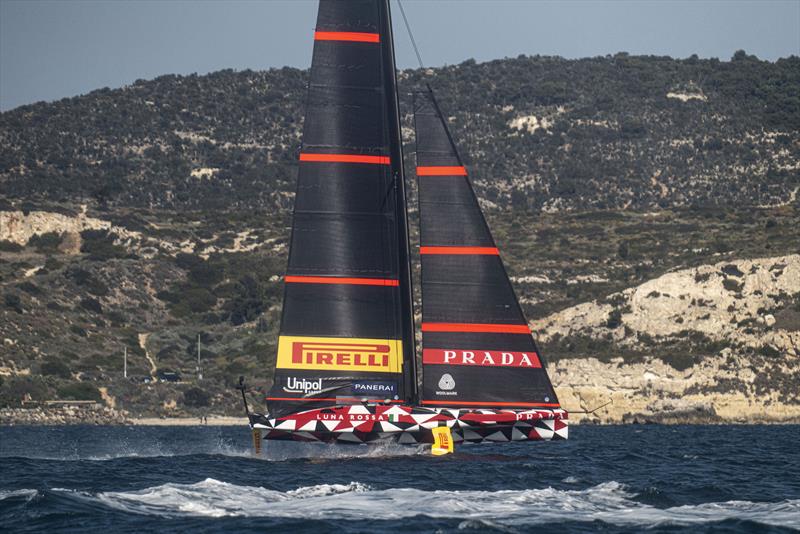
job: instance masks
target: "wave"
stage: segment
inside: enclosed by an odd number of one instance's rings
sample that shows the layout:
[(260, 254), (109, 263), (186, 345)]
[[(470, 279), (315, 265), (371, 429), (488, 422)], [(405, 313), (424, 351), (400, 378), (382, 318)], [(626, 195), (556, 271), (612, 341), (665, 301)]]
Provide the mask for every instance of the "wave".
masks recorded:
[(581, 490), (536, 489), (491, 491), (428, 491), (411, 488), (376, 489), (360, 482), (315, 485), (284, 491), (228, 483), (209, 478), (193, 484), (169, 483), (136, 491), (89, 494), (66, 489), (55, 490), (92, 504), (98, 504), (127, 513), (167, 517), (278, 517), (329, 520), (389, 520), (423, 516), (444, 519), (455, 519), (508, 526), (574, 521), (583, 522), (599, 521), (620, 526), (685, 525), (734, 520), (755, 522), (768, 525), (800, 528), (800, 500), (768, 502), (733, 501), (661, 508), (641, 503), (620, 483), (612, 481)]
[(220, 440), (206, 443), (188, 443), (183, 445), (154, 443), (139, 443), (132, 445), (125, 442), (108, 444), (101, 450), (95, 450), (89, 453), (74, 451), (58, 454), (46, 454), (0, 455), (0, 458), (12, 459), (17, 458), (36, 460), (61, 461), (105, 461), (123, 459), (161, 458), (194, 456), (222, 456), (276, 462), (300, 459), (312, 459), (320, 461), (354, 458), (378, 458), (402, 456), (410, 456), (424, 454), (427, 449), (425, 445), (415, 446), (398, 444), (391, 442), (366, 445), (333, 445), (320, 443), (276, 442), (265, 442), (260, 456), (255, 456), (252, 451), (252, 447), (234, 444), (227, 440)]
[(20, 498), (24, 498), (25, 500), (29, 501), (38, 495), (40, 493), (34, 489), (20, 489), (18, 490), (0, 490), (0, 501), (8, 499)]

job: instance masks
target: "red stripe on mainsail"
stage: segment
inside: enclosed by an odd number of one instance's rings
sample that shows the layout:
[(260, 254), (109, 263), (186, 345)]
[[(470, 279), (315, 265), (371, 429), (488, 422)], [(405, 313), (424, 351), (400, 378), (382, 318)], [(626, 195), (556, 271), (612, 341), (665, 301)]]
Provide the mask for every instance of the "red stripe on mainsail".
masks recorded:
[(416, 168), (417, 176), (467, 176), (467, 171), (465, 167), (461, 166), (421, 166)]
[(456, 406), (508, 406), (510, 407), (514, 406), (531, 407), (560, 407), (560, 403), (536, 403), (514, 402), (493, 402), (471, 401), (438, 401), (422, 400), (421, 404)]
[(420, 246), (420, 254), (425, 255), (499, 255), (499, 250), (495, 247), (475, 247), (471, 246), (467, 247), (453, 246)]
[(314, 36), (314, 40), (340, 41), (361, 42), (380, 43), (380, 35), (377, 33), (349, 32), (325, 31), (315, 31)]
[(386, 156), (356, 155), (350, 154), (327, 154), (305, 153), (301, 153), (299, 160), (302, 162), (332, 162), (355, 163), (377, 164), (390, 165), (390, 158)]
[(336, 277), (299, 276), (287, 276), (283, 277), (286, 283), (300, 283), (323, 284), (336, 284), (357, 285), (380, 286), (391, 286), (395, 287), (399, 286), (399, 280), (393, 279), (358, 278)]
[(491, 333), (531, 334), (528, 325), (508, 324), (492, 324), (470, 323), (422, 323), (421, 328), (422, 332), (468, 332)]

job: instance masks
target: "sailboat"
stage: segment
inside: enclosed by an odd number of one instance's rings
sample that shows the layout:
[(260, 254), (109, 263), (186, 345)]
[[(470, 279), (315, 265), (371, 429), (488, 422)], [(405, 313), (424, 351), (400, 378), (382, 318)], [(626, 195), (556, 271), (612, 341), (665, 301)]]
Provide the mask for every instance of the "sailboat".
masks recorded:
[(567, 412), (561, 408), (537, 348), (444, 117), (430, 88), (414, 94), (414, 115), (419, 202), (422, 314), (422, 356), (417, 359), (406, 189), (396, 73), (389, 0), (320, 0), (307, 101), (273, 385), (266, 396), (267, 412), (251, 412), (239, 383), (258, 451), (263, 439), (345, 443), (367, 443), (390, 440), (405, 444), (434, 443), (434, 453), (450, 453), (454, 443), (567, 439)]

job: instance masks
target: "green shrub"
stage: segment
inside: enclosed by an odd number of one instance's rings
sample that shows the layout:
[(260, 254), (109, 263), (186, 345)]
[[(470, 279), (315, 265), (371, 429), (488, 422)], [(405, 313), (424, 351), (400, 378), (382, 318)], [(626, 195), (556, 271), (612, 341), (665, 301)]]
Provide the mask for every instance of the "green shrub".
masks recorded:
[(86, 230), (80, 233), (83, 241), (81, 248), (81, 252), (88, 254), (90, 260), (99, 261), (104, 261), (117, 258), (123, 258), (127, 256), (127, 252), (123, 247), (119, 246), (114, 243), (114, 237), (105, 230)]
[(61, 387), (57, 391), (59, 398), (67, 400), (89, 400), (99, 402), (103, 399), (97, 387), (90, 383), (86, 382), (74, 382)]
[(215, 265), (208, 262), (204, 262), (191, 268), (189, 272), (189, 279), (196, 284), (200, 286), (209, 288), (220, 282), (223, 278), (224, 274), (224, 268), (219, 265)]
[(618, 327), (622, 324), (621, 313), (620, 309), (613, 309), (609, 314), (606, 323), (606, 327), (613, 329)]
[(51, 272), (59, 269), (64, 265), (59, 261), (52, 257), (48, 257), (45, 263), (44, 268), (45, 272)]
[(170, 306), (173, 315), (180, 317), (195, 313), (204, 313), (210, 310), (216, 303), (217, 299), (215, 295), (205, 288), (188, 288), (177, 295), (178, 301)]
[(624, 260), (628, 258), (630, 253), (630, 247), (628, 241), (623, 241), (619, 243), (617, 253), (619, 258)]
[(18, 252), (24, 249), (22, 246), (14, 242), (6, 240), (0, 240), (0, 252)]
[(16, 376), (5, 381), (2, 388), (0, 388), (0, 406), (19, 406), (22, 400), (28, 397), (32, 400), (39, 401), (47, 399), (50, 395), (50, 390), (42, 378), (30, 376)]
[(86, 297), (80, 301), (80, 306), (84, 309), (91, 312), (99, 314), (103, 313), (102, 312), (102, 306), (98, 300), (91, 297)]
[(740, 292), (743, 286), (744, 285), (730, 278), (723, 279), (723, 287), (727, 290), (731, 292)]
[(183, 404), (189, 407), (205, 407), (209, 406), (211, 397), (209, 393), (202, 389), (197, 387), (193, 387), (183, 393)]
[(204, 260), (200, 257), (194, 254), (186, 253), (181, 252), (176, 255), (175, 260), (175, 264), (180, 268), (186, 270), (190, 270), (195, 267), (204, 263)]
[(104, 315), (109, 319), (113, 326), (120, 326), (124, 325), (127, 321), (126, 315), (116, 310), (111, 310)]
[(11, 309), (15, 311), (20, 314), (24, 313), (20, 297), (16, 294), (12, 293), (6, 293), (4, 296), (4, 303), (6, 307)]
[(72, 267), (65, 274), (66, 276), (74, 281), (76, 285), (83, 288), (92, 295), (99, 296), (106, 296), (109, 292), (109, 288), (101, 281), (94, 276), (90, 271), (77, 267)]
[(781, 352), (770, 345), (765, 344), (757, 350), (759, 353), (767, 357), (774, 358), (781, 356)]
[(56, 232), (47, 232), (49, 233), (38, 234), (31, 236), (26, 245), (33, 248), (42, 253), (51, 253), (56, 252), (62, 241), (62, 235)]
[(38, 286), (29, 281), (25, 281), (17, 285), (17, 288), (23, 291), (32, 295), (40, 295), (42, 292)]
[(70, 331), (75, 334), (81, 337), (87, 337), (88, 334), (87, 334), (86, 330), (78, 325), (71, 325), (70, 327)]
[(67, 379), (71, 377), (71, 373), (68, 366), (59, 360), (48, 360), (41, 364), (41, 374), (45, 376), (55, 376)]

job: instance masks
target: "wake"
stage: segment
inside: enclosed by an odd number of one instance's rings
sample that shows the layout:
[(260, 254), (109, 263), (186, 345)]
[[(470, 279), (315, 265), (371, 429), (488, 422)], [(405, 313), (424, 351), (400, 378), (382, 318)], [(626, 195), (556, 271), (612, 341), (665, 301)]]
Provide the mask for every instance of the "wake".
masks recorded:
[(51, 453), (12, 455), (0, 455), (1, 458), (59, 461), (106, 461), (122, 459), (164, 458), (194, 456), (219, 456), (273, 462), (279, 462), (300, 459), (311, 459), (320, 461), (359, 458), (384, 458), (421, 455), (426, 453), (427, 449), (425, 445), (416, 446), (393, 443), (362, 445), (335, 445), (315, 443), (281, 442), (264, 442), (261, 454), (257, 456), (253, 454), (251, 446), (244, 446), (230, 443), (227, 439), (215, 442), (178, 444), (146, 443), (137, 443), (133, 445), (124, 442), (111, 444), (90, 451), (62, 450), (55, 454)]
[[(486, 521), (508, 526), (553, 523), (567, 521), (588, 522), (597, 521), (620, 526), (689, 525), (733, 520), (750, 521), (766, 525), (800, 528), (800, 499), (774, 502), (731, 501), (661, 508), (641, 503), (620, 483), (613, 481), (580, 490), (537, 489), (489, 491), (428, 491), (411, 488), (376, 489), (359, 482), (344, 484), (323, 484), (282, 491), (250, 486), (241, 486), (210, 478), (193, 484), (164, 484), (136, 491), (89, 493), (66, 489), (49, 490), (91, 506), (98, 505), (125, 513), (165, 517), (278, 517), (329, 520), (390, 520), (421, 516), (433, 518)], [(32, 490), (19, 490), (10, 494), (0, 494), (0, 499), (17, 497), (30, 500)]]

